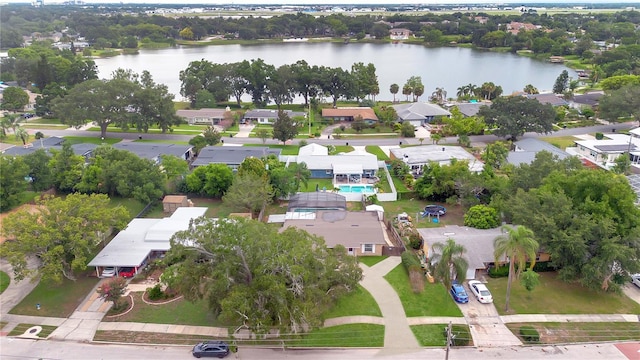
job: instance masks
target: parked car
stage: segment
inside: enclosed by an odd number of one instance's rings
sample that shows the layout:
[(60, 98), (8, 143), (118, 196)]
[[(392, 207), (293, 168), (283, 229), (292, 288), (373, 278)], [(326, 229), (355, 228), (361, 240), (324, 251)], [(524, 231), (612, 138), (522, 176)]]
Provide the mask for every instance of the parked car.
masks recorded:
[(479, 302), (484, 303), (492, 303), (493, 301), (491, 293), (485, 285), (479, 281), (475, 280), (468, 281), (468, 283), (470, 290)]
[(450, 292), (454, 300), (459, 303), (468, 303), (469, 299), (467, 294), (466, 291), (462, 285), (455, 282), (454, 282), (450, 288)]
[(631, 275), (631, 282), (635, 285), (639, 287), (640, 287), (640, 273), (636, 274)]
[(223, 358), (227, 356), (230, 352), (229, 347), (227, 343), (222, 341), (208, 341), (196, 344), (192, 351), (192, 355), (197, 358), (204, 357), (214, 357)]
[(133, 267), (123, 267), (125, 268), (121, 268), (118, 275), (124, 278), (131, 278), (135, 276), (136, 275), (135, 270)]
[(103, 277), (112, 277), (116, 275), (116, 268), (114, 267), (105, 267), (102, 272), (101, 275)]

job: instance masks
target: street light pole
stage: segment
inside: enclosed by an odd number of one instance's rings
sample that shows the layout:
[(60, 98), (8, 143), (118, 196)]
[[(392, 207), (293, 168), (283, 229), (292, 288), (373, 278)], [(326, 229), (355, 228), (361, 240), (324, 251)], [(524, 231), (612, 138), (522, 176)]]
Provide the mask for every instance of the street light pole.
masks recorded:
[(308, 135), (311, 136), (311, 103), (312, 102), (308, 101), (308, 125), (309, 131)]

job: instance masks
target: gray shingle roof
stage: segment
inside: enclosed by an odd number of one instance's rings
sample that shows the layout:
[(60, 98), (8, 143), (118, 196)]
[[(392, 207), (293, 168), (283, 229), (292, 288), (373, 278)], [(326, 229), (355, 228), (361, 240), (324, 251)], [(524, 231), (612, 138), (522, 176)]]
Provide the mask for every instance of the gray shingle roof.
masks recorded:
[(521, 151), (512, 151), (508, 153), (507, 162), (516, 166), (524, 163), (529, 164), (534, 161), (536, 154), (541, 151), (547, 151), (558, 157), (559, 159), (563, 159), (571, 155), (564, 151), (546, 142), (532, 138), (526, 138), (513, 143)]
[(219, 163), (229, 165), (239, 165), (245, 158), (252, 157), (261, 158), (272, 154), (279, 156), (281, 152), (281, 149), (262, 147), (221, 146), (207, 146), (200, 151), (196, 160), (192, 164), (192, 166), (202, 166), (210, 164), (215, 164)]
[(440, 116), (450, 116), (451, 113), (437, 105), (429, 103), (416, 102), (414, 103), (400, 104), (391, 106), (395, 109), (398, 116), (402, 121), (415, 120), (422, 120), (427, 117)]
[(121, 150), (126, 150), (131, 152), (142, 158), (150, 159), (154, 159), (162, 155), (172, 155), (184, 158), (184, 154), (188, 152), (194, 146), (188, 145), (167, 144), (159, 143), (150, 143), (128, 142), (120, 142), (112, 145), (115, 148)]

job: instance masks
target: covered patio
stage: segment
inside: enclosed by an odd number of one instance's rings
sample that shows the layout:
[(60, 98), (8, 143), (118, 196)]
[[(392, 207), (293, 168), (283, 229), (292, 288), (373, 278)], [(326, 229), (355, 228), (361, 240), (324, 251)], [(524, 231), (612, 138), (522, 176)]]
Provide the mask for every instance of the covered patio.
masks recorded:
[(332, 164), (333, 176), (333, 184), (358, 184), (362, 183), (363, 175), (364, 172), (362, 164)]

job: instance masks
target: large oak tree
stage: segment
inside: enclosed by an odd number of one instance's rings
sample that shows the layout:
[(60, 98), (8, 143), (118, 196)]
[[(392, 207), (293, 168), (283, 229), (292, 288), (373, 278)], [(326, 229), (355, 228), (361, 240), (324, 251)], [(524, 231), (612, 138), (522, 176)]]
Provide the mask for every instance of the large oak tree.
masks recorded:
[(552, 106), (548, 104), (543, 104), (534, 99), (529, 99), (522, 96), (513, 96), (511, 97), (500, 97), (494, 100), (490, 107), (484, 106), (480, 108), (478, 115), (483, 117), (486, 124), (495, 128), (492, 134), (514, 140), (526, 132), (547, 133), (552, 131), (556, 113)]
[[(88, 195), (78, 194), (71, 194), (63, 198), (46, 197), (39, 202), (36, 211), (21, 210), (6, 217), (3, 221), (2, 233), (9, 240), (0, 247), (0, 255), (8, 260), (13, 267), (16, 279), (39, 276), (46, 281), (61, 282), (64, 278), (75, 280), (77, 273), (86, 269), (86, 264), (95, 253), (97, 245), (114, 229), (122, 229), (129, 218), (128, 210), (121, 206), (113, 207), (109, 206), (110, 199), (105, 195), (97, 194)], [(41, 265), (35, 269), (27, 268), (27, 258), (31, 256), (37, 256)]]
[(243, 219), (213, 221), (206, 218), (200, 218), (193, 221), (188, 230), (177, 233), (171, 240), (172, 246), (166, 258), (172, 264), (163, 276), (171, 287), (176, 288), (190, 301), (205, 300), (213, 312), (229, 322), (238, 324), (238, 329), (246, 328), (258, 333), (265, 333), (275, 327), (285, 331), (300, 332), (307, 328), (315, 328), (323, 325), (321, 314), (343, 294), (355, 288), (362, 275), (355, 258), (348, 255), (342, 245), (332, 249), (327, 248), (323, 239), (300, 230), (289, 228), (282, 232), (261, 222)]

